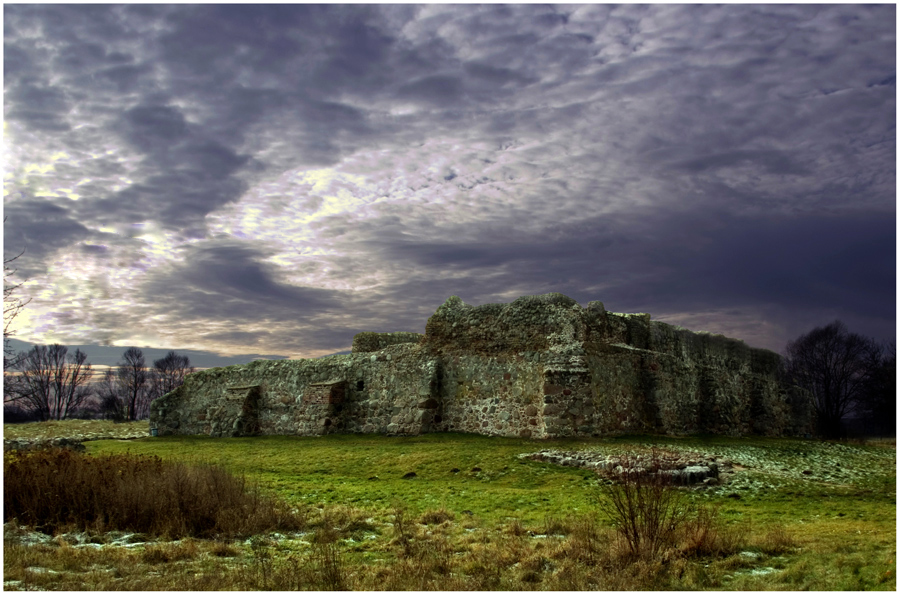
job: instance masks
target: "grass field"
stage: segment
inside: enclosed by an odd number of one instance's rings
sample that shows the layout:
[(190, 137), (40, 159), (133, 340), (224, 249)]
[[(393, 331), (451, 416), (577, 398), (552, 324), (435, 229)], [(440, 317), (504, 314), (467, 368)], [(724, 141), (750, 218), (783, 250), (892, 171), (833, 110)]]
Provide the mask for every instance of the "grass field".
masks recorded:
[[(349, 435), (215, 439), (203, 437), (168, 437), (86, 442), (90, 455), (128, 453), (194, 463), (217, 463), (236, 475), (242, 475), (309, 516), (306, 531), (231, 540), (186, 539), (171, 543), (123, 533), (96, 536), (74, 531), (45, 540), (9, 523), (5, 526), (4, 580), (6, 589), (316, 589), (529, 589), (894, 590), (896, 586), (896, 452), (894, 443), (852, 444), (782, 439), (703, 437), (626, 437), (605, 439), (536, 441), (455, 434), (435, 434), (416, 437), (396, 437)], [(708, 452), (732, 459), (739, 470), (726, 485), (684, 491), (690, 501), (716, 513), (718, 531), (735, 537), (734, 545), (715, 554), (672, 551), (658, 560), (627, 560), (609, 519), (598, 513), (604, 494), (599, 478), (589, 471), (520, 459), (518, 455), (544, 449), (622, 451), (654, 445), (673, 450)]]

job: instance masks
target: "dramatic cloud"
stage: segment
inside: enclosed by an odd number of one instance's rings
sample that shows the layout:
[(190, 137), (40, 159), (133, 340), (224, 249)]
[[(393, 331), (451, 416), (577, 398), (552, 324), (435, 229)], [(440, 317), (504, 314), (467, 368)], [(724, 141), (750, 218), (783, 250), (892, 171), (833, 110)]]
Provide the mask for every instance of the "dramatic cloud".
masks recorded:
[(584, 303), (599, 298), (613, 311), (645, 311), (667, 322), (727, 334), (776, 351), (799, 333), (841, 317), (855, 331), (881, 339), (894, 339), (896, 262), (895, 7), (891, 5), (483, 5), (5, 5), (5, 254), (27, 250), (17, 264), (31, 303), (17, 322), (20, 339), (203, 350), (225, 354), (276, 353), (299, 358), (346, 350), (358, 330), (423, 330), (426, 317), (451, 294), (476, 304), (559, 290)]

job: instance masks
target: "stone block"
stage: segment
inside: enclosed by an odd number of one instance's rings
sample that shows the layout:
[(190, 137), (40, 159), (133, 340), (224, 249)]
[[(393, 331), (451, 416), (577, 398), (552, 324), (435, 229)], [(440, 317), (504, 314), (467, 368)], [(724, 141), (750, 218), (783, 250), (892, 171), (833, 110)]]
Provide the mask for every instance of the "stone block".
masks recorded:
[(562, 393), (564, 389), (564, 387), (557, 384), (549, 383), (545, 383), (543, 389), (545, 395), (554, 395)]

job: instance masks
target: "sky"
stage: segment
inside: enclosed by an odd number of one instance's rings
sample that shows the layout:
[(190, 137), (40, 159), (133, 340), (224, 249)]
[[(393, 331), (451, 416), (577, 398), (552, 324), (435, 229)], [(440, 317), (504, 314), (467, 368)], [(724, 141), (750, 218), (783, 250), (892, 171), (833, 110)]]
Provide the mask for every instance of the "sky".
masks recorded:
[(475, 306), (554, 291), (619, 312), (650, 312), (652, 319), (729, 336), (782, 353), (788, 340), (839, 318), (854, 332), (887, 342), (896, 335), (896, 10), (895, 5), (51, 5), (4, 4), (4, 257), (15, 256), (20, 296), (31, 300), (15, 321), (16, 338), (34, 343), (191, 350), (226, 357), (315, 357), (348, 350), (357, 331), (423, 331), (428, 317), (452, 294)]

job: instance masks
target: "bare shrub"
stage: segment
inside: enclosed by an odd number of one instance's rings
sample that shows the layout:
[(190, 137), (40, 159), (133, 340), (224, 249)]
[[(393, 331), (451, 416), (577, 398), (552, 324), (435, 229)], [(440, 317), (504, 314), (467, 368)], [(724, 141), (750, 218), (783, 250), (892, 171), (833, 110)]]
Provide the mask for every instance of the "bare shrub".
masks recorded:
[(651, 472), (660, 466), (651, 464), (651, 468), (647, 469), (639, 464), (637, 457), (627, 455), (621, 459), (621, 466), (615, 481), (602, 486), (601, 490), (606, 499), (598, 499), (598, 508), (611, 522), (620, 535), (625, 541), (632, 556), (639, 558), (655, 558), (662, 548), (675, 542), (678, 529), (688, 517), (689, 505), (684, 493), (673, 487), (671, 476), (666, 474)]
[[(727, 556), (739, 551), (746, 540), (747, 531), (744, 527), (724, 525), (719, 516), (719, 508), (692, 504), (686, 493), (673, 485), (673, 475), (659, 471), (666, 468), (657, 457), (658, 451), (652, 450), (649, 460), (630, 455), (622, 457), (620, 468), (607, 475), (615, 479), (601, 487), (605, 499), (598, 499), (598, 507), (611, 522), (626, 545), (627, 555), (634, 560), (656, 561), (674, 556)], [(652, 570), (648, 565), (647, 572)]]
[(394, 543), (400, 546), (402, 557), (409, 557), (413, 555), (412, 541), (415, 531), (413, 524), (409, 520), (406, 515), (406, 510), (401, 506), (395, 506), (393, 513), (393, 521)]

